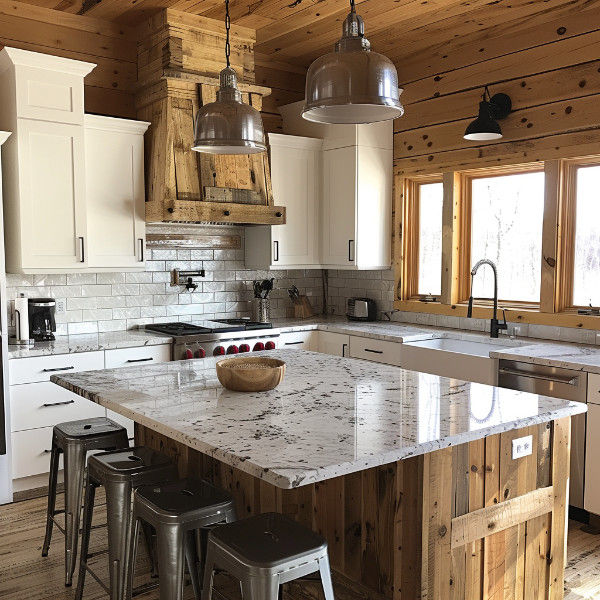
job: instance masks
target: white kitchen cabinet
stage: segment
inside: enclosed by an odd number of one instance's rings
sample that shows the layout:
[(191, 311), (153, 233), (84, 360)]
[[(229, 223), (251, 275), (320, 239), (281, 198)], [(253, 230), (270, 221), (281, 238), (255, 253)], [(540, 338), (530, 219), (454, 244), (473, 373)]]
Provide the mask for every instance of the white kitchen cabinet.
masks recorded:
[(312, 351), (317, 351), (318, 347), (318, 336), (320, 332), (316, 331), (303, 331), (284, 333), (281, 334), (279, 344), (278, 342), (278, 347), (282, 349), (300, 349)]
[(357, 358), (390, 365), (401, 366), (401, 357), (402, 343), (366, 338), (367, 337), (350, 336), (350, 357)]
[(88, 229), (87, 240), (87, 265), (93, 270), (125, 269), (129, 270), (144, 269), (145, 258), (144, 134), (150, 123), (85, 114), (85, 176)]
[(600, 463), (598, 459), (600, 455), (600, 375), (589, 373), (588, 378), (587, 403), (588, 411), (586, 415), (586, 435), (584, 505), (585, 510), (600, 516)]
[(350, 269), (388, 269), (391, 264), (391, 207), (392, 185), (392, 149), (363, 146), (349, 146), (323, 151), (323, 246), (322, 263), (325, 268)]
[(247, 268), (272, 269), (295, 267), (300, 268), (320, 268), (320, 214), (322, 140), (298, 136), (275, 134), (269, 134), (272, 186), (275, 203), (286, 207), (287, 223), (283, 225), (249, 227), (246, 231), (246, 264)]
[(350, 337), (349, 335), (323, 331), (318, 331), (318, 351), (326, 354), (338, 356), (350, 356), (348, 351), (350, 342)]

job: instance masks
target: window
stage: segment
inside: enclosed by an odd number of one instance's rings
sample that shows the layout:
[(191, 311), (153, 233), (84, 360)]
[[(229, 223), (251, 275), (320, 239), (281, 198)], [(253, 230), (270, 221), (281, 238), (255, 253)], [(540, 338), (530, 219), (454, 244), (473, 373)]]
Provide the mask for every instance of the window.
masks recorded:
[(403, 258), (402, 297), (406, 299), (430, 295), (439, 299), (441, 292), (442, 260), (442, 230), (443, 184), (438, 175), (405, 182), (404, 193), (406, 200), (403, 207), (402, 250)]
[[(465, 248), (470, 257), (464, 277), (470, 278), (470, 270), (479, 259), (489, 259), (498, 266), (498, 297), (504, 301), (540, 303), (542, 236), (544, 209), (544, 172), (538, 171), (478, 177), (468, 177), (466, 181), (467, 205), (471, 231), (470, 248)], [(482, 266), (474, 280), (472, 293), (475, 298), (493, 298), (493, 272), (488, 266)]]
[(575, 175), (575, 210), (574, 223), (575, 227), (573, 265), (573, 306), (600, 306), (600, 180), (600, 165), (577, 167)]

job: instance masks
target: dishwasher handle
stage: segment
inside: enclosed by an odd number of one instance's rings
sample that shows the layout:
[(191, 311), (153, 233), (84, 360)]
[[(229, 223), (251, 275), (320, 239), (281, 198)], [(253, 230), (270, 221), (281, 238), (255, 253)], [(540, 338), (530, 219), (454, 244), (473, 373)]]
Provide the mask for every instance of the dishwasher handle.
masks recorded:
[(576, 386), (579, 378), (579, 376), (562, 378), (548, 375), (531, 373), (503, 367), (498, 370), (499, 374), (503, 374), (517, 376), (546, 381), (574, 386)]

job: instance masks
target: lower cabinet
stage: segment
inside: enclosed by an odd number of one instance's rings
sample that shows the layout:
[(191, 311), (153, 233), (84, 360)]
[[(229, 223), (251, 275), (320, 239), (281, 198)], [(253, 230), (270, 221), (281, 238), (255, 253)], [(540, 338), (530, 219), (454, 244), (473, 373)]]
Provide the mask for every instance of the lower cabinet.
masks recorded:
[(291, 349), (295, 348), (312, 351), (318, 351), (318, 341), (319, 331), (299, 331), (297, 332), (282, 333), (280, 337), (280, 341), (278, 345), (281, 349)]
[(588, 511), (600, 516), (600, 466), (598, 460), (600, 453), (600, 375), (591, 373), (588, 376), (587, 404), (588, 410), (586, 417), (586, 434), (585, 467), (584, 508)]
[(350, 335), (342, 334), (324, 331), (318, 331), (318, 352), (332, 355), (345, 357), (349, 356)]
[(350, 357), (355, 358), (363, 359), (388, 365), (401, 366), (401, 354), (402, 344), (397, 342), (392, 342), (355, 336), (350, 336)]

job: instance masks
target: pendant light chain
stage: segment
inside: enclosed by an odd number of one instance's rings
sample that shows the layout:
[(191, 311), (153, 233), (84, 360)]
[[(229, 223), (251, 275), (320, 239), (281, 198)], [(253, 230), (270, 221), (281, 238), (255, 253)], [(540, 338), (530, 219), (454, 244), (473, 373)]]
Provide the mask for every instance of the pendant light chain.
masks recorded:
[(231, 51), (230, 46), (230, 33), (231, 23), (229, 11), (229, 0), (225, 0), (225, 5), (226, 13), (225, 17), (226, 37), (225, 49), (226, 59), (226, 63), (227, 67), (230, 67), (230, 55)]

